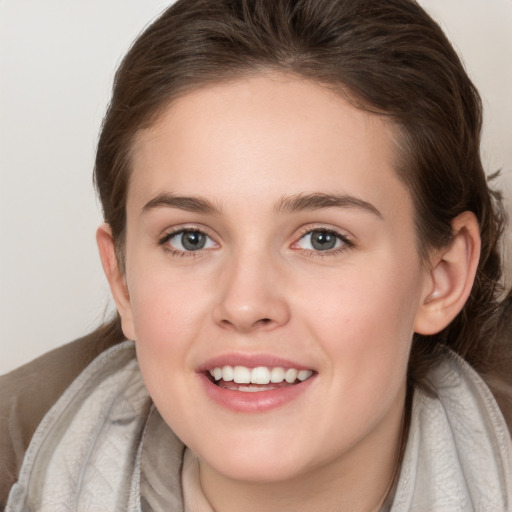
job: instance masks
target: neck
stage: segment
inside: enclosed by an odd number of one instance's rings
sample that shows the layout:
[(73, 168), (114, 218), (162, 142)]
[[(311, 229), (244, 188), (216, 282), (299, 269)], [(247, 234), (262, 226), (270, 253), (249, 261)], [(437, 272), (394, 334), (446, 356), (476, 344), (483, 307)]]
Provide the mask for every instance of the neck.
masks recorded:
[(331, 462), (310, 468), (306, 471), (286, 480), (266, 482), (248, 482), (225, 477), (204, 462), (200, 461), (200, 481), (205, 494), (215, 512), (259, 512), (263, 509), (267, 512), (297, 512), (314, 510), (324, 512), (378, 512), (384, 503), (393, 485), (398, 469), (401, 455), (406, 424), (404, 420), (404, 400), (401, 400), (401, 414), (390, 415), (390, 421), (386, 422), (369, 435), (365, 441)]

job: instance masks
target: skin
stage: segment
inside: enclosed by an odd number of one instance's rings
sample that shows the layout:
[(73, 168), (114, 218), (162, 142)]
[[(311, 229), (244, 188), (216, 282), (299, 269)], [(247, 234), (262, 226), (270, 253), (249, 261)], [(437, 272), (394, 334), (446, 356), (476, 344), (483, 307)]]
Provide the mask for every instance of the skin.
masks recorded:
[[(382, 118), (356, 109), (320, 85), (293, 77), (269, 73), (195, 90), (172, 103), (153, 127), (139, 133), (133, 149), (133, 169), (127, 202), (126, 273), (120, 274), (107, 225), (98, 230), (100, 253), (128, 338), (136, 340), (137, 354), (145, 384), (164, 420), (199, 457), (201, 485), (215, 511), (256, 510), (377, 510), (395, 471), (403, 413), (408, 356), (414, 330), (428, 334), (443, 328), (460, 309), (470, 290), (478, 255), (478, 229), (470, 214), (457, 222), (455, 243), (426, 266), (419, 258), (411, 195), (395, 173), (396, 148), (393, 127)], [(269, 411), (244, 413), (228, 410), (207, 397), (196, 370), (209, 359), (227, 354), (265, 354), (288, 359), (316, 372), (306, 391), (291, 401)], [(313, 194), (344, 196), (345, 202), (336, 206), (298, 209), (292, 198)], [(183, 228), (200, 230), (208, 236), (204, 250), (185, 251), (178, 237), (169, 234)], [(328, 251), (314, 249), (309, 233), (327, 230), (337, 233), (335, 249)], [(200, 198), (214, 208), (189, 210), (192, 203), (169, 201), (169, 197)]]

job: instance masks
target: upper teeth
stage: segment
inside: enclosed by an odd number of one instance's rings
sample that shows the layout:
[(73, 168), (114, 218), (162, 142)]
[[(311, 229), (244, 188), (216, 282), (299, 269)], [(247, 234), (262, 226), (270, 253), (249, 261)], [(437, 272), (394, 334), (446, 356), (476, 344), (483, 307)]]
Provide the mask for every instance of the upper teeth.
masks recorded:
[(222, 367), (215, 367), (209, 371), (211, 375), (216, 381), (223, 380), (227, 382), (233, 381), (239, 384), (259, 384), (280, 383), (285, 381), (291, 384), (297, 380), (303, 381), (312, 376), (313, 371), (309, 370), (299, 370), (291, 368), (286, 369), (281, 367), (275, 367), (271, 368), (265, 367), (260, 367), (250, 368), (242, 366), (231, 366), (227, 365)]

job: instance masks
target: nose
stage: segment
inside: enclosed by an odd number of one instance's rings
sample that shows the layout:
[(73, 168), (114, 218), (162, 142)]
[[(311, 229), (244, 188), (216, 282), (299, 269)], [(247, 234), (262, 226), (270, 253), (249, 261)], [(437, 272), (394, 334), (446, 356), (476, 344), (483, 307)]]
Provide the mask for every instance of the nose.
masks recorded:
[(286, 324), (290, 317), (290, 312), (283, 283), (283, 276), (267, 256), (254, 254), (248, 257), (240, 257), (225, 266), (219, 283), (220, 291), (213, 313), (215, 322), (225, 329), (230, 329), (245, 333), (263, 330), (271, 330)]

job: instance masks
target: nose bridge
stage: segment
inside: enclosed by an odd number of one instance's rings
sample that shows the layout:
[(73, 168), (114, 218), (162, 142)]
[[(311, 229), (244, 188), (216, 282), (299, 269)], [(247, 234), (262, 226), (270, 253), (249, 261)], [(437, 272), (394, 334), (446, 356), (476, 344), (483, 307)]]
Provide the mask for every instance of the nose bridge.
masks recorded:
[(277, 259), (269, 248), (249, 246), (234, 251), (230, 259), (224, 265), (218, 302), (215, 309), (215, 320), (225, 327), (230, 327), (245, 332), (257, 329), (272, 328), (287, 322), (289, 318), (288, 306), (282, 287), (278, 285), (282, 279), (279, 271)]

